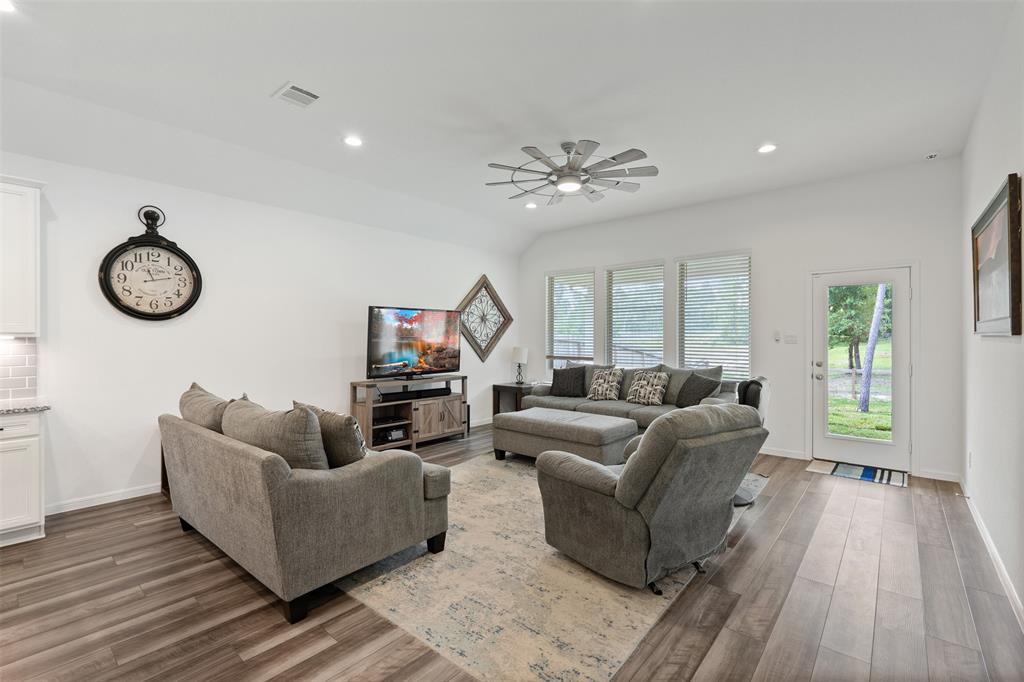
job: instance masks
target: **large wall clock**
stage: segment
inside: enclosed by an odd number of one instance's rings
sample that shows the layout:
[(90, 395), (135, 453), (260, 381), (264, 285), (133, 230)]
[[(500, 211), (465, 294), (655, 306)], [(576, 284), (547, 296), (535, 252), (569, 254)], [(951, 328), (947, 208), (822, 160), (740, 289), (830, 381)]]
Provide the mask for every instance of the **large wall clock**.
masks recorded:
[(107, 300), (122, 313), (136, 318), (150, 320), (165, 320), (184, 314), (198, 301), (202, 287), (201, 273), (194, 260), (175, 243), (160, 235), (157, 230), (166, 220), (165, 213), (155, 206), (143, 206), (138, 213), (139, 220), (146, 226), (146, 231), (116, 246), (108, 252), (99, 269), (99, 284)]
[(514, 320), (485, 274), (477, 282), (457, 308), (461, 313), (461, 328), (462, 332), (481, 361), (485, 361)]

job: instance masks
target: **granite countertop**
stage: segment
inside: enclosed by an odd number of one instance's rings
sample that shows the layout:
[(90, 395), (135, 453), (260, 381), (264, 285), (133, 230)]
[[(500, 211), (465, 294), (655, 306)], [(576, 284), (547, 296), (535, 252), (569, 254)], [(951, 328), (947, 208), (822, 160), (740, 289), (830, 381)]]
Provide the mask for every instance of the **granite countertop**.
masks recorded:
[(40, 404), (31, 406), (4, 408), (0, 408), (0, 416), (43, 412), (51, 409), (50, 405)]

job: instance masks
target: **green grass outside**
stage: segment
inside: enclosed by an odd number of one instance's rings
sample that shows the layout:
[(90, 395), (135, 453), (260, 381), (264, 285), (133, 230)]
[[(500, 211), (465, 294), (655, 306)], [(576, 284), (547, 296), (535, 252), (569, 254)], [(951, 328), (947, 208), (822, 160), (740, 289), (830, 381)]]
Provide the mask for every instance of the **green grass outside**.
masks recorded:
[[(885, 339), (878, 341), (875, 351), (874, 368), (882, 370), (892, 370), (892, 359), (891, 340)], [(829, 367), (833, 369), (847, 369), (849, 364), (847, 347), (844, 343), (830, 348), (828, 359)], [(860, 345), (862, 366), (865, 359), (867, 347), (866, 341)]]
[(829, 397), (829, 405), (828, 426), (831, 434), (891, 441), (891, 403), (887, 401), (872, 400), (868, 413), (857, 412), (857, 401), (851, 399), (835, 397)]

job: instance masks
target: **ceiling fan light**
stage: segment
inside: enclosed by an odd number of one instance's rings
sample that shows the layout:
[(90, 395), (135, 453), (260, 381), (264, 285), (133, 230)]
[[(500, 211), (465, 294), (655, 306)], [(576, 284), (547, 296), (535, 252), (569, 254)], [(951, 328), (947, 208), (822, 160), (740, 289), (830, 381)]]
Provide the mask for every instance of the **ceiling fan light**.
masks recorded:
[(581, 190), (582, 184), (579, 178), (575, 176), (566, 176), (559, 179), (556, 184), (558, 190), (564, 193), (571, 193)]
[(530, 202), (525, 205), (525, 208), (530, 210), (535, 209), (537, 208), (537, 204), (533, 202)]

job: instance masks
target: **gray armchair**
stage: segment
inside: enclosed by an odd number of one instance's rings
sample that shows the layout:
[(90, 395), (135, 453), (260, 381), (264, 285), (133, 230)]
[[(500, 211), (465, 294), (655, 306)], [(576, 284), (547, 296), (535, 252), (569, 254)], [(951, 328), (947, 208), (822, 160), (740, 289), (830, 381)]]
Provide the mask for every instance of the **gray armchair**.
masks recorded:
[(685, 565), (705, 558), (723, 546), (732, 517), (732, 498), (767, 436), (757, 411), (748, 405), (703, 405), (677, 410), (655, 419), (623, 466), (606, 467), (566, 452), (551, 451), (541, 454), (536, 463), (543, 506), (547, 542), (583, 565), (615, 581), (641, 589)]

